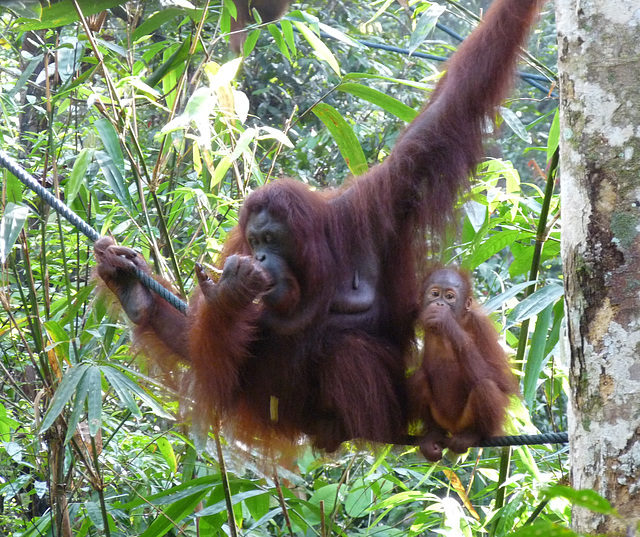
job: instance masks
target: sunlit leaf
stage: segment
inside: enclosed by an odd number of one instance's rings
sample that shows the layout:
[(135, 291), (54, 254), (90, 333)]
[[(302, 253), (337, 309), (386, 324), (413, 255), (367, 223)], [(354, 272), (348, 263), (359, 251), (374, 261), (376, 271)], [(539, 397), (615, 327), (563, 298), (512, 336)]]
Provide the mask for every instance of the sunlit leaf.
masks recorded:
[(7, 257), (25, 224), (29, 213), (28, 207), (10, 202), (6, 204), (4, 212), (0, 221), (0, 262), (3, 263), (6, 261)]
[(336, 74), (340, 75), (341, 73), (339, 65), (335, 57), (328, 47), (324, 43), (308, 26), (298, 21), (294, 21), (293, 23), (315, 51), (315, 53), (319, 59), (328, 63), (331, 68)]

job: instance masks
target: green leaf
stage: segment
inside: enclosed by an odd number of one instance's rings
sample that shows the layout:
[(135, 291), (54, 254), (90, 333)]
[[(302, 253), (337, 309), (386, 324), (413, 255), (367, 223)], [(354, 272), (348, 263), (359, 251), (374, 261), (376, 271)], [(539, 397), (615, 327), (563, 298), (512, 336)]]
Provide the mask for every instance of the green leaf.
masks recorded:
[(369, 507), (373, 505), (374, 501), (373, 492), (371, 488), (362, 478), (357, 478), (350, 489), (344, 505), (346, 514), (350, 517), (356, 518), (364, 516), (369, 513), (368, 512)]
[(29, 213), (28, 207), (10, 202), (6, 204), (4, 213), (0, 222), (0, 263), (5, 263), (9, 253), (23, 228)]
[(571, 504), (583, 507), (598, 513), (610, 515), (619, 516), (617, 511), (612, 507), (609, 501), (594, 491), (589, 489), (579, 490), (567, 486), (555, 485), (544, 491), (545, 496), (549, 498), (561, 497), (565, 498), (571, 502)]
[(406, 122), (411, 122), (420, 113), (398, 100), (380, 91), (365, 85), (352, 83), (342, 83), (336, 89), (352, 94), (357, 97), (361, 98), (378, 106), (397, 117)]
[(11, 437), (11, 429), (16, 429), (19, 424), (14, 420), (9, 417), (6, 408), (3, 404), (0, 404), (0, 442), (9, 442)]
[[(122, 391), (123, 390), (128, 390), (133, 395), (139, 398), (149, 406), (155, 414), (163, 418), (172, 420), (175, 418), (163, 409), (162, 406), (157, 403), (154, 398), (147, 393), (143, 388), (133, 381), (125, 374), (117, 375)], [(111, 379), (115, 378), (116, 374), (111, 371), (109, 373)], [(118, 371), (115, 368), (114, 371)]]
[[(221, 501), (216, 503), (205, 508), (197, 514), (199, 516), (207, 516), (219, 513), (224, 511), (227, 509), (226, 500)], [(249, 498), (256, 496), (265, 494), (265, 491), (261, 490), (252, 490), (250, 491), (242, 492), (233, 495), (231, 499), (233, 506)]]
[(482, 305), (483, 310), (488, 313), (495, 311), (518, 294), (536, 282), (534, 281), (527, 281), (513, 286), (502, 293), (489, 300)]
[(317, 57), (321, 60), (327, 62), (336, 74), (340, 77), (340, 68), (336, 59), (330, 50), (318, 36), (307, 26), (301, 22), (297, 21), (293, 21), (293, 23), (298, 29), (300, 33), (308, 42), (314, 50)]
[(48, 430), (62, 411), (75, 392), (76, 388), (84, 375), (91, 365), (88, 364), (83, 364), (70, 368), (64, 376), (53, 397), (48, 410), (40, 426), (40, 434)]
[(368, 170), (368, 165), (363, 150), (352, 129), (339, 112), (331, 106), (325, 103), (318, 103), (311, 109), (314, 113), (326, 126), (337, 144), (339, 149), (351, 172), (355, 176), (360, 175)]
[(87, 371), (85, 375), (87, 379), (88, 418), (89, 431), (91, 436), (95, 436), (101, 428), (102, 406), (102, 389), (101, 385), (102, 377), (100, 367), (96, 366), (91, 366)]
[(42, 8), (39, 0), (0, 0), (0, 7), (12, 11), (20, 17), (31, 19), (40, 19), (42, 15)]
[(548, 142), (547, 149), (547, 162), (550, 163), (559, 144), (560, 129), (559, 116), (559, 109), (557, 109), (554, 116), (549, 132)]
[(519, 238), (521, 231), (514, 229), (507, 229), (491, 236), (484, 242), (478, 245), (474, 250), (471, 256), (465, 259), (462, 264), (463, 268), (470, 271), (476, 268), (482, 263), (514, 242)]
[(175, 7), (166, 7), (145, 18), (145, 19), (134, 31), (131, 37), (134, 42), (143, 37), (152, 33), (161, 26), (179, 16), (184, 16), (185, 14), (183, 9)]
[(435, 26), (441, 14), (445, 11), (446, 7), (440, 4), (432, 3), (420, 16), (416, 24), (416, 27), (410, 36), (409, 50), (411, 54), (421, 45), (431, 32)]
[(168, 73), (179, 67), (183, 67), (188, 58), (191, 42), (191, 38), (187, 37), (169, 58), (157, 69), (147, 77), (144, 81), (148, 86), (153, 87), (157, 85)]
[(557, 284), (549, 284), (533, 293), (517, 305), (510, 314), (508, 319), (510, 324), (516, 324), (521, 322), (538, 314), (548, 306), (553, 303), (564, 294), (564, 290), (562, 286)]
[(551, 522), (540, 522), (534, 524), (521, 527), (509, 533), (509, 537), (579, 537), (579, 535), (568, 528), (560, 526)]
[(124, 159), (119, 139), (118, 134), (112, 123), (106, 119), (97, 119), (94, 124), (109, 156), (119, 169), (122, 174), (124, 171)]
[(65, 185), (65, 199), (67, 204), (70, 205), (77, 195), (87, 170), (89, 164), (93, 158), (94, 150), (89, 148), (83, 148), (75, 159), (72, 171)]
[[(43, 9), (41, 15), (40, 20), (29, 19), (25, 20), (19, 20), (21, 32), (50, 29), (69, 24), (79, 20), (78, 14), (71, 0), (63, 0), (60, 2), (51, 4)], [(127, 0), (79, 0), (78, 3), (85, 17), (92, 15), (119, 5), (125, 4)]]
[(287, 20), (281, 20), (280, 24), (283, 35), (288, 46), (292, 54), (295, 54), (297, 49), (295, 43), (294, 33), (293, 30), (293, 26), (291, 22)]
[(261, 34), (261, 30), (257, 29), (250, 31), (246, 38), (243, 47), (243, 53), (244, 57), (248, 57), (252, 53)]
[(157, 517), (141, 535), (141, 537), (160, 537), (164, 535), (175, 528), (177, 523), (181, 522), (184, 518), (192, 514), (195, 508), (210, 491), (206, 489), (197, 494), (194, 494), (168, 505)]
[(107, 153), (103, 151), (96, 151), (94, 155), (99, 165), (104, 176), (115, 195), (122, 205), (131, 210), (133, 204), (128, 190), (126, 187), (124, 178), (120, 170)]
[(156, 443), (165, 461), (168, 465), (172, 473), (177, 473), (177, 462), (174, 450), (169, 442), (166, 437), (162, 436), (157, 439)]
[(141, 417), (142, 414), (138, 406), (135, 402), (126, 384), (122, 381), (122, 377), (125, 376), (122, 372), (110, 366), (103, 366), (102, 371), (107, 381), (115, 391), (120, 401), (134, 416)]
[(269, 24), (268, 29), (274, 39), (276, 45), (282, 54), (291, 62), (291, 56), (288, 48), (286, 44), (282, 33), (276, 24)]
[(401, 79), (380, 75), (365, 73), (348, 73), (343, 77), (343, 81), (367, 79), (380, 80), (396, 83), (427, 91), (432, 91), (433, 88), (429, 85), (411, 80)]
[(523, 395), (528, 408), (531, 410), (537, 389), (537, 383), (541, 372), (544, 366), (546, 354), (545, 342), (552, 316), (553, 304), (549, 304), (546, 308), (543, 309), (537, 317), (535, 329), (532, 337), (529, 351), (525, 367), (525, 372), (523, 384)]
[(8, 170), (4, 170), (5, 183), (6, 193), (6, 202), (12, 202), (17, 205), (21, 204), (23, 197), (23, 190), (24, 186), (22, 182), (10, 172)]
[(88, 375), (84, 374), (82, 377), (76, 388), (73, 409), (68, 419), (67, 427), (67, 431), (65, 439), (65, 444), (67, 444), (73, 437), (79, 422), (84, 414), (85, 406), (85, 401), (87, 396), (88, 386)]
[(528, 144), (532, 144), (532, 138), (529, 132), (527, 131), (525, 126), (519, 118), (513, 111), (508, 108), (502, 106), (498, 108), (501, 116), (505, 122), (516, 135), (522, 140)]

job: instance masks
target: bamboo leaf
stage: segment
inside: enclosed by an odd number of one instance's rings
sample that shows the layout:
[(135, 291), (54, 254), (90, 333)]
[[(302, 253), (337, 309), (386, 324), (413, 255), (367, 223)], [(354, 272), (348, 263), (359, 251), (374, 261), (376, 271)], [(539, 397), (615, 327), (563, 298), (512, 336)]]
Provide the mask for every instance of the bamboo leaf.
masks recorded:
[(312, 110), (316, 115), (326, 126), (337, 144), (339, 149), (351, 172), (355, 176), (360, 175), (368, 170), (368, 167), (364, 153), (360, 144), (352, 129), (339, 112), (331, 106), (325, 103), (319, 103), (314, 106)]
[(417, 111), (398, 100), (378, 90), (361, 84), (349, 83), (341, 83), (337, 89), (346, 92), (363, 99), (382, 108), (386, 111), (406, 122), (410, 122), (418, 115)]
[(0, 222), (0, 263), (5, 263), (9, 253), (13, 247), (27, 219), (29, 211), (28, 207), (10, 202), (7, 202), (4, 213)]
[(562, 285), (550, 284), (538, 290), (518, 304), (512, 311), (508, 319), (510, 324), (516, 324), (521, 322), (538, 314), (550, 304), (552, 304), (565, 293)]
[(49, 429), (55, 420), (61, 413), (67, 403), (74, 394), (79, 383), (86, 372), (91, 366), (88, 364), (82, 364), (68, 370), (57, 389), (52, 400), (48, 410), (40, 426), (40, 433), (43, 433)]
[(293, 23), (314, 50), (317, 57), (321, 60), (327, 62), (336, 74), (340, 77), (340, 68), (338, 63), (333, 54), (320, 38), (306, 25), (298, 21), (293, 21)]
[(77, 195), (85, 176), (89, 164), (93, 158), (94, 150), (89, 148), (84, 148), (79, 153), (74, 163), (72, 171), (65, 185), (65, 199), (67, 204), (70, 205)]
[(102, 377), (100, 368), (97, 366), (91, 366), (87, 371), (85, 375), (87, 379), (88, 418), (89, 430), (91, 436), (95, 436), (101, 428), (102, 404), (102, 389), (101, 385)]
[(535, 329), (532, 336), (530, 348), (525, 367), (523, 395), (528, 408), (531, 410), (537, 389), (537, 383), (541, 372), (544, 367), (546, 353), (545, 342), (551, 320), (553, 305), (551, 302), (547, 307), (543, 309), (537, 317)]

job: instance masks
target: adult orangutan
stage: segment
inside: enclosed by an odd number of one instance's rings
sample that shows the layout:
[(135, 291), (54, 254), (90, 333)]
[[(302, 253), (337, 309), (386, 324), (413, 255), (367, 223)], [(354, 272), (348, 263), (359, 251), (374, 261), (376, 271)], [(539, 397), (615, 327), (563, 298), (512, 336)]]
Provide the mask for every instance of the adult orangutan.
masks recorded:
[(422, 420), (427, 434), (419, 441), (420, 450), (428, 460), (439, 461), (444, 447), (461, 454), (481, 440), (500, 434), (509, 402), (509, 396), (518, 392), (518, 383), (510, 368), (504, 351), (498, 341), (498, 335), (489, 318), (482, 312), (473, 299), (471, 281), (465, 273), (452, 268), (436, 270), (427, 280), (419, 322), (424, 332), (423, 360), (420, 367), (410, 379), (412, 417)]
[(482, 156), (482, 133), (487, 117), (491, 118), (508, 89), (520, 47), (542, 0), (496, 0), (483, 21), (451, 59), (426, 108), (407, 128), (386, 160), (338, 191), (317, 192), (294, 180), (278, 180), (249, 194), (240, 213), (239, 222), (226, 241), (218, 266), (225, 267), (217, 284), (197, 267), (198, 284), (185, 317), (139, 284), (130, 271), (136, 266), (148, 271), (146, 263), (130, 249), (117, 246), (106, 237), (95, 244), (99, 275), (115, 294), (135, 326), (134, 337), (148, 356), (174, 359), (191, 367), (194, 403), (198, 417), (206, 422), (222, 421), (242, 441), (278, 448), (298, 443), (301, 433), (309, 437), (316, 448), (333, 451), (344, 441), (357, 438), (378, 442), (399, 442), (405, 438), (408, 416), (406, 365), (412, 350), (419, 292), (424, 277), (420, 270), (425, 230), (439, 231), (451, 216), (456, 197)]

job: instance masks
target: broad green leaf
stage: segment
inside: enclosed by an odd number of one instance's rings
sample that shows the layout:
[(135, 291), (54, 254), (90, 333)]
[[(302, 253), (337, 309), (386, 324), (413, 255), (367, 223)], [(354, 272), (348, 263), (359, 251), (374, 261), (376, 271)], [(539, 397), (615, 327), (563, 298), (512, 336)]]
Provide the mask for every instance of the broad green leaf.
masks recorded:
[(340, 77), (340, 68), (338, 63), (331, 51), (317, 35), (307, 26), (301, 22), (297, 21), (292, 22), (314, 50), (317, 57), (321, 60), (327, 62), (336, 74)]
[(331, 106), (325, 103), (319, 103), (311, 109), (321, 121), (325, 124), (335, 141), (352, 174), (356, 176), (360, 175), (368, 170), (368, 165), (363, 150), (352, 129), (339, 112)]
[(610, 515), (618, 516), (617, 512), (611, 505), (608, 500), (603, 497), (593, 490), (588, 489), (578, 490), (567, 486), (555, 485), (544, 491), (545, 496), (549, 498), (560, 497), (566, 498), (574, 505), (583, 507), (595, 512)]
[(350, 488), (349, 492), (344, 504), (345, 512), (349, 517), (357, 518), (368, 514), (368, 509), (374, 504), (374, 498), (372, 489), (362, 478), (358, 478)]
[(512, 311), (509, 316), (509, 322), (513, 324), (519, 323), (538, 314), (550, 304), (552, 304), (565, 293), (562, 286), (557, 284), (549, 284), (538, 290), (518, 304)]
[(53, 397), (48, 410), (40, 426), (40, 433), (43, 433), (49, 429), (56, 419), (61, 413), (64, 407), (75, 393), (78, 384), (90, 366), (89, 364), (80, 364), (80, 365), (69, 369), (64, 376)]
[(150, 504), (158, 506), (167, 505), (183, 499), (191, 497), (202, 492), (207, 493), (220, 485), (221, 479), (219, 474), (214, 474), (203, 477), (194, 479), (189, 481), (144, 498), (137, 497), (129, 502), (118, 506), (120, 508), (124, 510), (130, 510), (143, 505)]
[(365, 85), (352, 83), (342, 83), (336, 88), (368, 101), (382, 108), (386, 111), (406, 122), (410, 122), (420, 113), (400, 101), (380, 91)]
[(324, 486), (316, 491), (309, 500), (311, 504), (319, 506), (320, 502), (324, 502), (324, 510), (325, 514), (331, 513), (335, 507), (337, 499), (337, 495), (340, 485), (337, 483), (333, 483)]
[(169, 442), (166, 437), (162, 436), (157, 439), (156, 443), (165, 461), (169, 467), (172, 473), (177, 473), (177, 462), (174, 450)]
[(471, 256), (465, 259), (462, 264), (462, 267), (467, 270), (473, 270), (488, 259), (502, 250), (517, 240), (521, 233), (519, 230), (511, 229), (507, 229), (491, 236), (484, 242), (478, 245), (474, 250)]
[(535, 329), (533, 333), (525, 367), (525, 372), (523, 384), (524, 388), (523, 393), (525, 401), (529, 409), (531, 409), (537, 388), (537, 383), (545, 362), (546, 354), (545, 342), (552, 316), (553, 304), (550, 304), (540, 312), (537, 317)]
[(76, 158), (70, 175), (65, 184), (65, 197), (66, 203), (70, 205), (77, 195), (87, 170), (89, 164), (93, 158), (94, 150), (89, 148), (83, 148)]
[(329, 35), (331, 38), (346, 44), (352, 47), (360, 49), (365, 47), (357, 41), (351, 38), (344, 33), (339, 30), (338, 29), (318, 21), (318, 28), (322, 31)]
[[(43, 9), (39, 20), (32, 19), (18, 20), (21, 32), (50, 29), (69, 24), (79, 20), (78, 14), (71, 0), (63, 0), (60, 2), (51, 4)], [(78, 3), (83, 14), (86, 17), (119, 5), (125, 4), (127, 0), (79, 0)]]
[(244, 502), (254, 520), (258, 520), (262, 518), (269, 513), (270, 507), (270, 494), (266, 493), (261, 495), (257, 495), (249, 498), (246, 498)]
[(0, 221), (0, 264), (5, 262), (27, 219), (29, 211), (28, 207), (10, 202), (6, 204), (4, 212)]

